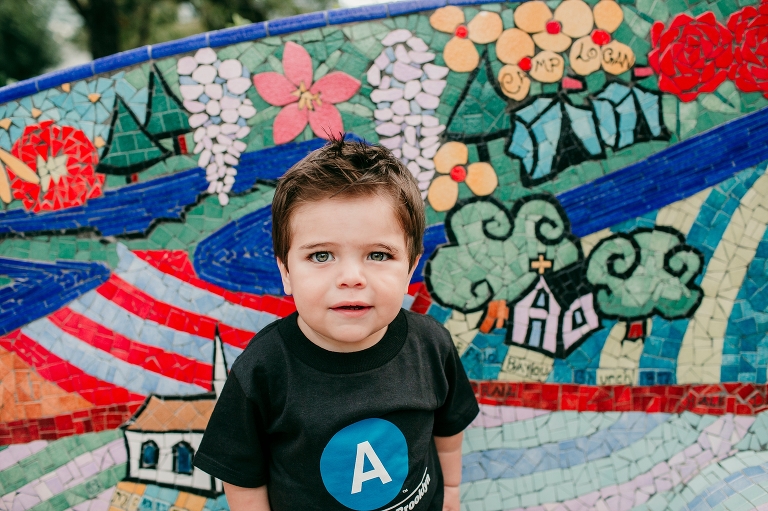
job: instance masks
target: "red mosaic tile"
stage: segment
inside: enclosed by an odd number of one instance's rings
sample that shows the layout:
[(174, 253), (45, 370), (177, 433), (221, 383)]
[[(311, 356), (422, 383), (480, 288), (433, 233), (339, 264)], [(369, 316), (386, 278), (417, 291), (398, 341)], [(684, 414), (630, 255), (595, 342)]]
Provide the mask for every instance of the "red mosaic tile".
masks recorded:
[(700, 414), (721, 415), (728, 413), (743, 415), (752, 415), (768, 409), (768, 386), (744, 383), (707, 385), (678, 385), (645, 387), (617, 386), (593, 386), (566, 384), (520, 383), (489, 381), (472, 381), (477, 400), (482, 404), (528, 407), (555, 411), (560, 410), (608, 412), (623, 411), (640, 411), (648, 413), (681, 413), (685, 411)]
[(219, 296), (230, 302), (255, 310), (271, 313), (283, 318), (296, 310), (292, 297), (278, 297), (267, 295), (263, 296), (246, 293), (230, 291), (198, 278), (186, 251), (180, 250), (167, 251), (162, 249), (154, 251), (134, 251), (135, 255), (164, 273), (171, 275), (198, 288), (203, 289)]
[(49, 319), (62, 330), (88, 344), (111, 354), (121, 360), (179, 381), (196, 384), (210, 390), (211, 382), (212, 366), (185, 356), (170, 352), (129, 339), (65, 307), (51, 315)]
[(32, 339), (23, 334), (19, 329), (0, 338), (0, 346), (9, 351), (13, 351), (26, 363), (36, 369), (39, 375), (45, 379), (54, 383), (67, 392), (74, 392), (80, 395), (88, 401), (96, 405), (107, 405), (113, 403), (123, 403), (143, 400), (145, 396), (131, 392), (124, 388), (91, 376), (75, 366), (51, 353)]
[[(415, 294), (415, 299), (410, 309), (415, 312), (424, 314), (428, 311), (429, 307), (432, 303), (431, 297), (424, 283), (419, 283), (415, 285), (417, 290)], [(410, 287), (409, 290), (410, 293)]]
[(94, 407), (88, 410), (84, 410), (53, 417), (19, 420), (0, 424), (0, 445), (30, 442), (36, 440), (54, 440), (62, 437), (117, 428), (134, 414), (143, 401)]

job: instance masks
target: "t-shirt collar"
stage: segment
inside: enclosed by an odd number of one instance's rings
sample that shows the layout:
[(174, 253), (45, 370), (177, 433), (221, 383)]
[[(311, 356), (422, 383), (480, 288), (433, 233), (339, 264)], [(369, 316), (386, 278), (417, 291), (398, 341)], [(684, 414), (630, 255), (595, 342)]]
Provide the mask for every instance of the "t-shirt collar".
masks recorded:
[(320, 347), (310, 341), (300, 329), (297, 322), (299, 313), (295, 312), (278, 323), (279, 332), (289, 349), (304, 363), (324, 373), (344, 374), (359, 373), (380, 367), (395, 357), (404, 344), (407, 336), (407, 321), (402, 308), (396, 317), (389, 326), (384, 336), (378, 343), (362, 351), (343, 353), (330, 351)]

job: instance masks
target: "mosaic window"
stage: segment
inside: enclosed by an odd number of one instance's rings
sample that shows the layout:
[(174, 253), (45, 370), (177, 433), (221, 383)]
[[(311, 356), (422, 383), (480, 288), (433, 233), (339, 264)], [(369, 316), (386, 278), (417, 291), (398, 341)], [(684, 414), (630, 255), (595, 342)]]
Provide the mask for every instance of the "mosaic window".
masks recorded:
[(186, 442), (180, 442), (172, 447), (173, 457), (173, 471), (179, 474), (191, 474), (193, 469), (192, 467), (192, 463), (194, 452), (191, 446)]
[(159, 449), (157, 445), (154, 441), (150, 440), (141, 445), (140, 464), (140, 468), (156, 468), (158, 463), (159, 455)]

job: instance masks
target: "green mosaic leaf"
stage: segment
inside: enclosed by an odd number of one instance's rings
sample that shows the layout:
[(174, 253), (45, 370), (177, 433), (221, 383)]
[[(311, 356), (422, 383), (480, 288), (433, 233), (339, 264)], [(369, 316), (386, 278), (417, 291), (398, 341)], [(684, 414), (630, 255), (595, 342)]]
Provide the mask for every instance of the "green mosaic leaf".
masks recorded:
[[(485, 69), (485, 60), (482, 60), (475, 72), (470, 84), (462, 92), (461, 99), (446, 129), (446, 134), (460, 137), (482, 135), (510, 129), (510, 117), (506, 110), (507, 102), (498, 95)], [(455, 104), (450, 99), (444, 96), (449, 90), (447, 87), (440, 101), (449, 104)]]
[(670, 15), (669, 10), (667, 7), (667, 2), (660, 0), (636, 0), (635, 5), (638, 12), (646, 15), (649, 19), (656, 20), (666, 23)]
[(626, 6), (627, 5), (621, 7), (624, 14), (624, 23), (628, 25), (631, 31), (637, 36), (645, 38), (650, 32), (652, 23), (637, 14), (635, 10), (632, 6)]
[(698, 97), (698, 101), (703, 108), (709, 111), (730, 114), (737, 113), (741, 113), (741, 96), (732, 81), (726, 81), (718, 87), (714, 93), (710, 94), (703, 94)]
[(679, 132), (678, 132), (680, 140), (687, 138), (695, 134), (697, 125), (699, 108), (697, 102), (683, 103), (685, 102), (678, 102), (678, 120)]

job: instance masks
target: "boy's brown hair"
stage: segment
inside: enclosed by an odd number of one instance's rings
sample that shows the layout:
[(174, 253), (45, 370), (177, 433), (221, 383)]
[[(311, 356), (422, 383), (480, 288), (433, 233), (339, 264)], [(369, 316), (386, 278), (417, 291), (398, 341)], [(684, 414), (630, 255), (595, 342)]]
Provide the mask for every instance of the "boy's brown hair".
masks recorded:
[(287, 266), (287, 257), (291, 239), (290, 216), (299, 205), (332, 198), (355, 198), (376, 195), (392, 200), (396, 216), (406, 236), (410, 267), (414, 265), (417, 257), (423, 252), (422, 240), (425, 227), (424, 204), (415, 179), (404, 165), (387, 148), (339, 138), (330, 140), (327, 145), (310, 153), (288, 170), (278, 183), (272, 203), (272, 229), (274, 255)]

